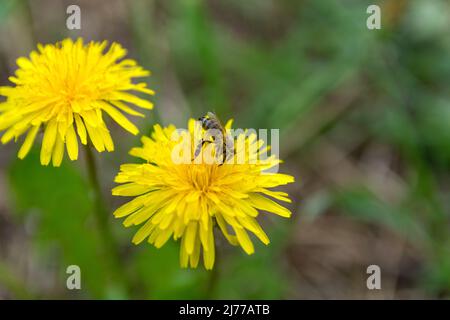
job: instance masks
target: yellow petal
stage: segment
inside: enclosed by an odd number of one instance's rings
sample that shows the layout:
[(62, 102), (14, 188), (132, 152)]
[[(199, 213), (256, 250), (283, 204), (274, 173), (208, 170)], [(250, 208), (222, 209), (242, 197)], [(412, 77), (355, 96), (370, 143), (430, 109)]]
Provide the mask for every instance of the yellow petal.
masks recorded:
[(253, 244), (250, 239), (247, 233), (243, 228), (235, 227), (234, 229), (236, 233), (239, 243), (246, 253), (249, 254), (249, 255), (254, 253), (254, 248)]
[(86, 125), (88, 125), (92, 127), (92, 128), (96, 128), (100, 123), (97, 113), (93, 110), (88, 110), (81, 113), (80, 114), (84, 121)]
[(91, 141), (95, 148), (98, 152), (102, 152), (105, 151), (105, 147), (103, 138), (102, 137), (101, 133), (98, 128), (94, 128), (92, 127), (87, 123), (85, 123), (85, 125)]
[[(156, 209), (154, 205), (152, 206), (145, 206), (132, 213), (132, 214), (127, 217), (123, 223), (124, 227), (128, 227), (132, 225), (138, 225), (149, 219), (155, 214), (156, 214), (157, 208)], [(151, 219), (152, 223), (155, 224), (153, 219)]]
[(28, 133), (26, 138), (20, 149), (18, 153), (18, 157), (21, 159), (24, 159), (25, 157), (29, 152), (34, 142), (36, 136), (39, 130), (40, 126), (33, 126)]
[(185, 248), (186, 238), (184, 235), (181, 240), (180, 251), (180, 266), (183, 268), (187, 268), (188, 266), (189, 259), (189, 255), (186, 250)]
[(123, 205), (119, 208), (113, 213), (116, 218), (120, 218), (128, 215), (132, 213), (142, 207), (145, 200), (142, 196), (136, 198), (129, 202)]
[(108, 152), (110, 152), (114, 151), (114, 144), (109, 131), (105, 128), (107, 127), (103, 127), (99, 129), (99, 133), (100, 133), (102, 138), (104, 142), (105, 147)]
[(75, 130), (72, 124), (67, 130), (66, 136), (67, 150), (70, 160), (77, 160), (78, 158), (78, 151), (79, 153), (78, 146), (78, 142), (75, 131)]
[(154, 244), (156, 248), (161, 248), (168, 240), (171, 236), (173, 231), (171, 230), (173, 229), (164, 229), (166, 230), (161, 230), (158, 236), (155, 240)]
[(55, 121), (50, 121), (47, 125), (44, 134), (41, 151), (40, 158), (41, 164), (45, 166), (49, 164), (52, 156), (53, 148), (54, 147), (57, 134), (57, 122)]
[(61, 164), (63, 159), (64, 153), (64, 142), (59, 135), (56, 135), (56, 139), (54, 148), (53, 149), (52, 161), (54, 167), (59, 167)]
[(291, 199), (288, 198), (288, 194), (284, 192), (273, 191), (262, 188), (260, 189), (258, 189), (257, 192), (260, 192), (276, 199), (282, 201), (290, 203), (292, 202)]
[(85, 145), (87, 144), (87, 135), (85, 126), (82, 120), (78, 114), (75, 114), (74, 116), (76, 123), (77, 127), (77, 131), (80, 138), (82, 144)]
[(22, 116), (20, 115), (21, 114), (8, 112), (7, 114), (2, 114), (0, 117), (0, 131), (5, 129), (9, 127), (21, 119)]
[(270, 241), (266, 234), (255, 219), (250, 217), (237, 217), (237, 220), (241, 223), (243, 227), (249, 230), (253, 233), (266, 245), (267, 245), (271, 242)]
[(136, 196), (141, 195), (148, 192), (153, 189), (152, 187), (141, 185), (134, 183), (129, 183), (127, 184), (122, 185), (115, 187), (112, 191), (112, 195), (117, 196)]
[(215, 259), (215, 248), (214, 239), (213, 228), (208, 229), (208, 250), (203, 252), (203, 255), (204, 265), (207, 270), (211, 270), (213, 268)]
[(9, 128), (3, 135), (1, 139), (2, 144), (6, 144), (12, 140), (13, 138), (17, 136), (17, 133), (14, 127), (10, 128)]
[(159, 225), (159, 228), (163, 230), (169, 227), (169, 226), (173, 220), (175, 216), (174, 214), (167, 214), (161, 221)]
[(185, 249), (186, 251), (189, 255), (193, 253), (194, 249), (195, 242), (196, 236), (197, 226), (197, 222), (190, 222), (188, 226), (187, 227), (184, 237), (185, 237), (185, 243), (184, 241)]
[[(205, 227), (199, 228), (199, 236), (202, 244), (205, 251), (208, 251), (209, 249), (209, 233), (212, 228), (210, 225), (209, 228), (203, 228)], [(208, 220), (211, 220), (211, 217), (208, 217)]]
[(131, 94), (124, 92), (117, 92), (115, 93), (114, 93), (110, 100), (120, 100), (131, 103), (144, 109), (148, 109), (149, 110), (153, 109), (153, 104), (150, 102), (143, 99), (137, 97)]
[(82, 111), (83, 109), (84, 111), (85, 106), (78, 101), (77, 100), (73, 100), (72, 102), (71, 100), (71, 107), (73, 111), (73, 112), (78, 113)]
[(129, 108), (126, 104), (119, 101), (110, 101), (111, 105), (112, 104), (119, 109), (129, 114), (135, 116), (144, 117), (146, 116), (142, 113), (136, 111), (130, 107)]
[(224, 129), (225, 127), (225, 129), (229, 130), (233, 127), (232, 126), (234, 119), (229, 119), (225, 125)]
[(33, 68), (33, 65), (30, 60), (24, 57), (21, 57), (16, 60), (16, 63), (20, 68), (25, 69), (29, 69)]
[(119, 111), (118, 110), (107, 103), (103, 103), (102, 102), (101, 107), (106, 113), (110, 115), (113, 120), (115, 121), (126, 130), (135, 135), (137, 135), (139, 132), (138, 128), (132, 123)]
[(156, 227), (150, 220), (146, 222), (143, 227), (140, 228), (133, 238), (132, 241), (134, 244), (138, 244), (142, 242), (145, 238), (147, 238), (154, 229)]
[(291, 212), (286, 208), (269, 199), (265, 198), (265, 197), (255, 193), (253, 193), (249, 196), (248, 200), (255, 208), (273, 213), (274, 213), (283, 217), (287, 217), (287, 218), (291, 216)]
[(199, 237), (196, 237), (194, 247), (194, 249), (190, 257), (190, 267), (192, 268), (196, 268), (198, 265), (199, 260), (200, 256), (201, 248), (200, 242), (198, 238)]
[(221, 214), (217, 213), (216, 212), (215, 218), (216, 216), (216, 220), (222, 232), (231, 245), (238, 245), (238, 242), (236, 236), (229, 234), (227, 227), (227, 225), (224, 219)]

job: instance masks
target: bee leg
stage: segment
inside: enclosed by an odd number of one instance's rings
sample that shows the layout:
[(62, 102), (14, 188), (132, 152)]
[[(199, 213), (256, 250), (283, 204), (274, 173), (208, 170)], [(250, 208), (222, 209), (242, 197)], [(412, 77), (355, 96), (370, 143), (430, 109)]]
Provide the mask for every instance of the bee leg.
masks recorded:
[(201, 140), (203, 141), (197, 145), (194, 155), (194, 158), (191, 160), (194, 161), (200, 153), (204, 145), (204, 144), (209, 143), (213, 142), (211, 141), (205, 140)]
[(218, 165), (221, 166), (234, 156), (234, 152), (232, 153), (228, 152), (230, 151), (225, 150), (223, 153), (223, 160), (221, 164)]
[(221, 163), (219, 163), (218, 166), (222, 166), (225, 162), (226, 158), (226, 148), (224, 148), (224, 146), (216, 144), (216, 160)]
[(221, 166), (222, 165), (235, 156), (234, 141), (228, 137), (227, 136), (226, 142), (223, 147), (223, 162), (218, 166)]

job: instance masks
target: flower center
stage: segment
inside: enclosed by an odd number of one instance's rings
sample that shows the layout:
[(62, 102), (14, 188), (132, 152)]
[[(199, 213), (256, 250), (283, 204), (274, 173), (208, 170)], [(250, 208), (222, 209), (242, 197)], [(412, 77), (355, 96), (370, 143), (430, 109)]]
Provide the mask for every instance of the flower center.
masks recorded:
[(195, 189), (203, 192), (207, 192), (211, 186), (214, 179), (215, 174), (216, 170), (216, 165), (202, 165), (204, 164), (197, 165), (193, 164), (189, 165), (188, 176), (188, 180), (190, 185)]

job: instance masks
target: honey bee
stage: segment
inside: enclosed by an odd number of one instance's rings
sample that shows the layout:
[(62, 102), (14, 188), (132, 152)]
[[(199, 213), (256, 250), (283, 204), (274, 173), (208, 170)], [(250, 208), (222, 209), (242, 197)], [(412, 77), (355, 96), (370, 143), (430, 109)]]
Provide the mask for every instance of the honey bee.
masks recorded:
[[(218, 117), (212, 112), (208, 112), (205, 116), (203, 116), (198, 119), (201, 123), (203, 128), (206, 132), (206, 136), (202, 140), (196, 147), (194, 159), (199, 155), (201, 151), (203, 146), (208, 143), (214, 143), (216, 151), (216, 157), (221, 164), (220, 165), (224, 163), (234, 156), (235, 151), (234, 148), (234, 141), (232, 137), (226, 131)], [(211, 134), (210, 136), (207, 132), (211, 130), (214, 130), (220, 134)], [(222, 155), (222, 159), (218, 158)]]

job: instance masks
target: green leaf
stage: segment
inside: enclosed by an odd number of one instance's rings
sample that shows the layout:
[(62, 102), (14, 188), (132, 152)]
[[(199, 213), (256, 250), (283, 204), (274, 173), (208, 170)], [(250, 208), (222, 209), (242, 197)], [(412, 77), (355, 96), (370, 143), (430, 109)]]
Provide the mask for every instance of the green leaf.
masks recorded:
[(9, 171), (9, 179), (13, 197), (18, 213), (23, 220), (28, 220), (33, 215), (38, 224), (34, 226), (32, 238), (41, 255), (49, 257), (50, 251), (62, 259), (58, 263), (59, 271), (58, 290), (65, 292), (67, 276), (65, 272), (67, 266), (74, 264), (81, 267), (83, 296), (103, 298), (108, 288), (108, 265), (103, 258), (103, 253), (98, 246), (99, 242), (92, 218), (93, 205), (89, 195), (89, 188), (77, 169), (72, 165), (65, 163), (60, 168), (46, 167), (40, 166), (38, 153), (34, 150), (24, 161), (16, 160)]

